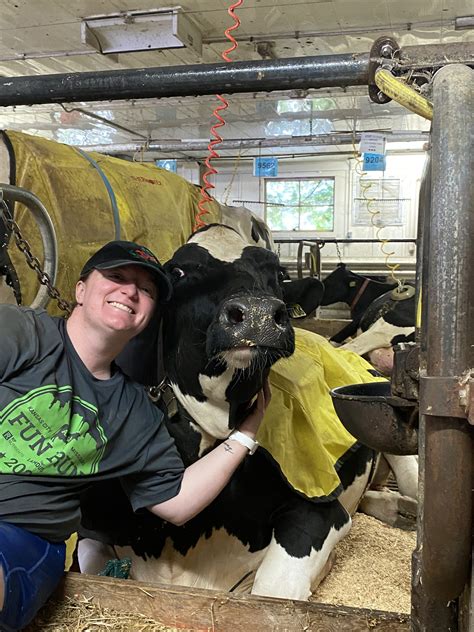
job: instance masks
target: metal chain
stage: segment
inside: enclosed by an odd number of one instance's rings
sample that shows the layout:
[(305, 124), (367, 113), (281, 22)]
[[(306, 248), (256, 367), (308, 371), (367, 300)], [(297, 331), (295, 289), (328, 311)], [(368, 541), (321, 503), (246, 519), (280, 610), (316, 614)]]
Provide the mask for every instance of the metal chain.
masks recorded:
[(48, 274), (42, 270), (40, 262), (32, 253), (29, 243), (22, 236), (19, 226), (13, 219), (6, 204), (2, 199), (2, 205), (4, 209), (4, 218), (7, 228), (12, 231), (17, 247), (24, 255), (28, 265), (36, 274), (40, 283), (46, 286), (49, 296), (53, 299), (57, 301), (58, 307), (69, 315), (72, 311), (72, 307), (69, 302), (61, 298), (59, 291), (52, 283)]
[(336, 252), (340, 263), (343, 263), (342, 258), (342, 257), (338, 242), (336, 240), (335, 242)]

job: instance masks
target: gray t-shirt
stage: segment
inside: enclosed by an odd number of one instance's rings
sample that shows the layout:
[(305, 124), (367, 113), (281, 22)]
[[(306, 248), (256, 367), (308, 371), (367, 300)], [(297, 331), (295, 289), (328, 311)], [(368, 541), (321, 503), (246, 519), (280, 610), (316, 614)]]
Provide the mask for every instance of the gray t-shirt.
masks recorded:
[(0, 304), (0, 519), (15, 524), (51, 541), (62, 541), (79, 528), (80, 519), (79, 494), (94, 481), (118, 478), (134, 510), (169, 500), (179, 492), (184, 469), (183, 463), (163, 422), (163, 414), (150, 401), (144, 387), (133, 382), (116, 367), (110, 379), (98, 380), (90, 373), (77, 354), (67, 334), (64, 319), (50, 317), (45, 311)]

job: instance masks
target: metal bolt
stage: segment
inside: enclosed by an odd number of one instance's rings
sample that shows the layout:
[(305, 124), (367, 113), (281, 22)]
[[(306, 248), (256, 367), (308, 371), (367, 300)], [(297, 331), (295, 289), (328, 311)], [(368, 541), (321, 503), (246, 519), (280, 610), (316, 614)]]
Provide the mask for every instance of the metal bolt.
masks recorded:
[(386, 95), (381, 91), (380, 90), (377, 94), (377, 98), (380, 103), (383, 103), (385, 101), (386, 97)]
[(382, 57), (386, 58), (390, 58), (392, 54), (393, 50), (391, 45), (387, 43), (382, 46), (380, 52)]

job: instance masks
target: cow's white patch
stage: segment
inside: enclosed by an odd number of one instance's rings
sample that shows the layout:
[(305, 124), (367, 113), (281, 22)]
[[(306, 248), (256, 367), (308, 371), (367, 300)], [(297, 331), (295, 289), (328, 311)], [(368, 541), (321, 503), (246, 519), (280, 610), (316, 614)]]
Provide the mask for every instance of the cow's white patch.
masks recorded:
[(131, 575), (132, 579), (154, 583), (158, 582), (193, 587), (224, 591), (228, 591), (250, 571), (255, 571), (259, 565), (265, 553), (266, 549), (252, 553), (237, 537), (229, 535), (225, 529), (214, 530), (210, 538), (203, 535), (194, 547), (184, 555), (175, 550), (170, 539), (167, 540), (159, 559), (151, 558), (145, 560), (134, 554), (130, 547), (114, 547), (119, 558), (128, 557), (132, 558)]
[[(368, 462), (365, 470), (360, 476), (356, 476), (353, 482), (342, 492), (338, 498), (339, 501), (351, 516), (356, 511), (360, 501), (366, 490), (370, 482), (369, 478), (372, 470), (375, 472), (376, 468), (372, 468), (372, 462)], [(379, 455), (375, 458), (380, 459)]]
[(352, 351), (360, 355), (364, 355), (373, 350), (383, 347), (390, 347), (392, 339), (396, 336), (401, 335), (408, 336), (414, 332), (415, 327), (401, 327), (388, 323), (381, 317), (366, 331), (362, 333), (349, 343), (343, 345), (339, 348)]
[(324, 570), (330, 554), (338, 542), (349, 532), (351, 525), (351, 519), (348, 515), (347, 521), (339, 531), (332, 526), (320, 551), (312, 550), (309, 556), (301, 558), (291, 557), (279, 543), (273, 538), (263, 560), (258, 569), (252, 590), (252, 594), (292, 599), (307, 600), (320, 582), (324, 577)]
[(232, 262), (240, 258), (243, 250), (247, 245), (241, 236), (233, 230), (222, 226), (214, 226), (203, 232), (196, 234), (189, 239), (187, 243), (195, 243), (206, 249), (212, 256), (221, 261)]
[(238, 369), (245, 369), (250, 366), (257, 350), (251, 348), (249, 344), (248, 348), (244, 346), (231, 349), (221, 353), (220, 357), (226, 364), (229, 368)]
[(84, 538), (79, 540), (77, 547), (77, 554), (79, 566), (81, 573), (96, 575), (104, 570), (108, 561), (116, 558), (114, 547), (93, 539), (88, 538)]
[(203, 393), (207, 399), (202, 402), (193, 397), (182, 392), (177, 384), (171, 385), (178, 400), (181, 404), (195, 421), (201, 432), (204, 432), (200, 453), (205, 449), (214, 443), (214, 439), (225, 439), (228, 435), (230, 430), (228, 425), (230, 405), (225, 398), (225, 392), (231, 381), (234, 373), (234, 368), (228, 368), (224, 373), (219, 376), (211, 377), (203, 375), (199, 375), (199, 380)]
[(416, 455), (399, 455), (383, 454), (394, 474), (400, 493), (413, 499), (418, 499), (418, 460)]

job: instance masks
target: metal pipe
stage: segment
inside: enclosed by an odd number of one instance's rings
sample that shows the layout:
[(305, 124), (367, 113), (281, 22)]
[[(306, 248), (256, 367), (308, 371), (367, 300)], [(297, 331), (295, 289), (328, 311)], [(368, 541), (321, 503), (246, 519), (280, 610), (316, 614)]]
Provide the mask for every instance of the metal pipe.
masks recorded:
[(61, 103), (61, 106), (65, 112), (77, 112), (85, 116), (96, 120), (105, 125), (125, 132), (133, 136), (144, 139), (144, 141), (148, 141), (148, 137), (136, 131), (114, 122), (104, 117), (80, 108), (72, 107), (74, 108), (68, 108)]
[[(411, 30), (407, 22), (401, 23), (392, 23), (388, 25), (379, 25), (377, 26), (367, 25), (355, 27), (345, 27), (342, 31), (341, 29), (330, 31), (293, 31), (274, 33), (270, 33), (263, 35), (253, 35), (243, 36), (239, 35), (239, 42), (254, 42), (287, 39), (300, 39), (338, 37), (352, 35), (362, 35), (366, 36), (369, 33), (406, 32)], [(416, 23), (416, 28), (426, 27), (435, 29), (454, 27), (454, 20), (450, 20), (445, 22), (441, 20), (432, 20), (430, 21), (421, 21)], [(203, 44), (228, 43), (228, 39), (222, 36), (217, 36), (213, 37), (203, 37)], [(441, 50), (441, 45), (433, 45), (438, 46)], [(416, 47), (407, 47), (411, 49)]]
[(456, 43), (430, 44), (403, 47), (400, 51), (397, 60), (397, 66), (402, 69), (414, 69), (438, 68), (449, 64), (460, 63), (472, 66), (474, 63), (474, 47), (472, 42), (467, 41)]
[[(57, 240), (55, 230), (49, 214), (46, 208), (39, 198), (29, 190), (19, 187), (3, 183), (0, 183), (0, 189), (3, 193), (4, 199), (11, 202), (17, 202), (26, 206), (32, 214), (38, 226), (42, 240), (44, 257), (43, 266), (43, 270), (49, 277), (53, 286), (56, 281), (58, 262), (58, 251)], [(40, 284), (38, 292), (31, 305), (32, 308), (44, 308), (50, 299), (46, 285)]]
[(0, 78), (0, 105), (4, 106), (67, 102), (155, 98), (175, 96), (191, 96), (245, 92), (367, 85), (369, 58), (368, 53), (319, 56), (274, 60), (160, 67), (96, 72), (76, 73)]
[[(423, 292), (423, 269), (426, 270), (429, 263), (429, 216), (431, 205), (431, 146), (428, 151), (423, 170), (419, 194), (417, 233), (416, 285), (416, 327), (415, 340), (421, 345), (422, 341), (421, 332), (421, 322), (426, 321), (426, 315), (423, 311), (428, 303), (427, 297)], [(422, 357), (425, 350), (426, 349), (422, 348)]]
[[(446, 405), (450, 398), (450, 379), (474, 368), (474, 285), (468, 276), (474, 265), (474, 230), (472, 170), (472, 112), (474, 108), (474, 71), (462, 64), (443, 67), (435, 76), (433, 88), (434, 108), (432, 139), (432, 174), (430, 234), (428, 270), (423, 272), (429, 298), (423, 330), (426, 337), (426, 377), (420, 380), (420, 406), (425, 400), (431, 413), (425, 408), (425, 448), (424, 505), (422, 521), (421, 574), (422, 589), (428, 599), (441, 600), (445, 603), (459, 596), (468, 578), (471, 551), (473, 443), (473, 429), (465, 419), (454, 417)], [(429, 390), (429, 380), (434, 378), (446, 391), (445, 396), (436, 398), (433, 389)]]
[[(310, 244), (321, 244), (323, 247), (325, 244), (336, 243), (358, 244), (363, 243), (380, 243), (379, 239), (362, 238), (358, 239), (341, 239), (337, 238), (325, 239), (310, 239), (306, 238), (303, 242)], [(416, 238), (404, 238), (394, 239), (388, 238), (387, 243), (416, 243), (417, 242)], [(276, 243), (299, 243), (303, 240), (297, 238), (293, 239), (279, 238), (275, 238), (272, 240)], [(234, 200), (234, 202), (239, 202), (244, 203), (247, 201), (238, 200)]]
[[(354, 133), (341, 133), (324, 135), (300, 136), (289, 138), (268, 139), (262, 138), (224, 140), (215, 147), (219, 150), (224, 150), (281, 147), (312, 146), (322, 146), (348, 144), (361, 141), (361, 132)], [(151, 141), (147, 143), (107, 144), (79, 146), (82, 150), (109, 154), (109, 155), (140, 151), (159, 152), (194, 151), (207, 151), (209, 141)], [(381, 132), (391, 142), (420, 141), (428, 140), (429, 132)]]

